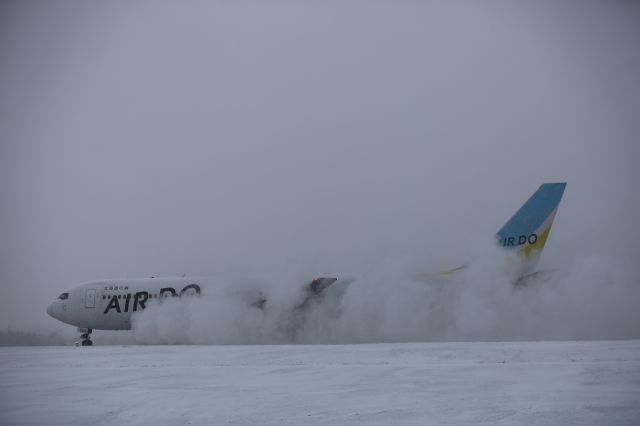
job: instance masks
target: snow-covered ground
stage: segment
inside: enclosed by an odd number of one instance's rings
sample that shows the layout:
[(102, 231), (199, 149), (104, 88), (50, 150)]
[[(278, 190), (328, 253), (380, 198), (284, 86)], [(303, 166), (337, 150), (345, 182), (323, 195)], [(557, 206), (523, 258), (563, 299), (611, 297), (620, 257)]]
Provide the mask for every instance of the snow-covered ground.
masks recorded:
[(590, 342), (434, 343), (315, 346), (102, 346), (90, 347), (0, 348), (0, 424), (86, 425), (91, 424), (163, 425), (206, 424), (332, 424), (489, 424), (640, 425), (640, 341)]

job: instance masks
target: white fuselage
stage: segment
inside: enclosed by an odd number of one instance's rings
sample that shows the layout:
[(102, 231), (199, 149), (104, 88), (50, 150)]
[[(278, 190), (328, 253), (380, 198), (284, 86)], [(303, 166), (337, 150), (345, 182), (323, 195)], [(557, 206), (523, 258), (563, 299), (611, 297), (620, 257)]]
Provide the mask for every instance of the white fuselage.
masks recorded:
[(203, 280), (198, 278), (149, 278), (144, 279), (110, 280), (85, 283), (62, 294), (47, 307), (47, 313), (54, 318), (71, 325), (81, 328), (108, 330), (126, 330), (131, 329), (131, 320), (132, 314), (143, 310), (151, 304), (155, 303), (164, 298), (200, 294)]

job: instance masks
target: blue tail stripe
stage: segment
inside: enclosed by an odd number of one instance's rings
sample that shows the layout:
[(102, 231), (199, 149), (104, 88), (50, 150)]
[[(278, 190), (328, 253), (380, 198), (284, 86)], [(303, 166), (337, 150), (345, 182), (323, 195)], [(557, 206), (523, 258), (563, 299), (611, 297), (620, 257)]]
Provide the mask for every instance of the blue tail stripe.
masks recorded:
[(528, 235), (536, 232), (557, 207), (561, 199), (567, 183), (546, 183), (541, 186), (501, 229), (497, 233), (499, 240), (503, 240), (504, 238), (522, 235)]

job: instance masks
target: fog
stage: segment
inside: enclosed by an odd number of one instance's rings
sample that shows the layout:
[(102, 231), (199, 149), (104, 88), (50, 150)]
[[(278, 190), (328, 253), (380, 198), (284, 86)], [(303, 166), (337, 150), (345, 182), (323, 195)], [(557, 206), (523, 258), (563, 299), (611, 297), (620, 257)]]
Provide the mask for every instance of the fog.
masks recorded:
[[(104, 339), (131, 339), (143, 343), (362, 342), (366, 341), (623, 338), (640, 338), (638, 242), (640, 131), (640, 5), (632, 2), (455, 2), (191, 2), (27, 3), (14, 1), (0, 5), (0, 323), (3, 329), (76, 332), (46, 315), (45, 306), (60, 292), (92, 279), (179, 275), (225, 277), (215, 297), (165, 305), (141, 314), (132, 333), (102, 333)], [(490, 243), (495, 232), (542, 182), (569, 182), (539, 267), (556, 272), (543, 284), (513, 291), (507, 257)], [(316, 306), (293, 335), (285, 318), (304, 284), (316, 274), (338, 270), (358, 275), (333, 312)], [(232, 290), (242, 288), (248, 277), (272, 296), (265, 314), (242, 306)], [(415, 280), (415, 273), (434, 272), (467, 262), (471, 265), (447, 287)]]

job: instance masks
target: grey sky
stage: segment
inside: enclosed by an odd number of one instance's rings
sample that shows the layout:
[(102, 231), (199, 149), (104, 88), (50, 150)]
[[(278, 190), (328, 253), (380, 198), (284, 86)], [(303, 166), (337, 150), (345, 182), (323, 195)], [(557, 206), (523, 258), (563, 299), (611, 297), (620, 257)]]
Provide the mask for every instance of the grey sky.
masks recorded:
[(293, 264), (310, 273), (346, 269), (397, 252), (451, 252), (466, 239), (494, 233), (542, 181), (569, 181), (544, 261), (596, 252), (618, 259), (631, 275), (638, 277), (637, 256), (640, 172), (640, 4), (636, 2), (308, 2), (70, 2), (12, 2), (0, 7), (0, 326), (52, 329), (58, 325), (44, 313), (47, 303), (63, 290), (92, 279), (157, 275), (204, 275)]

